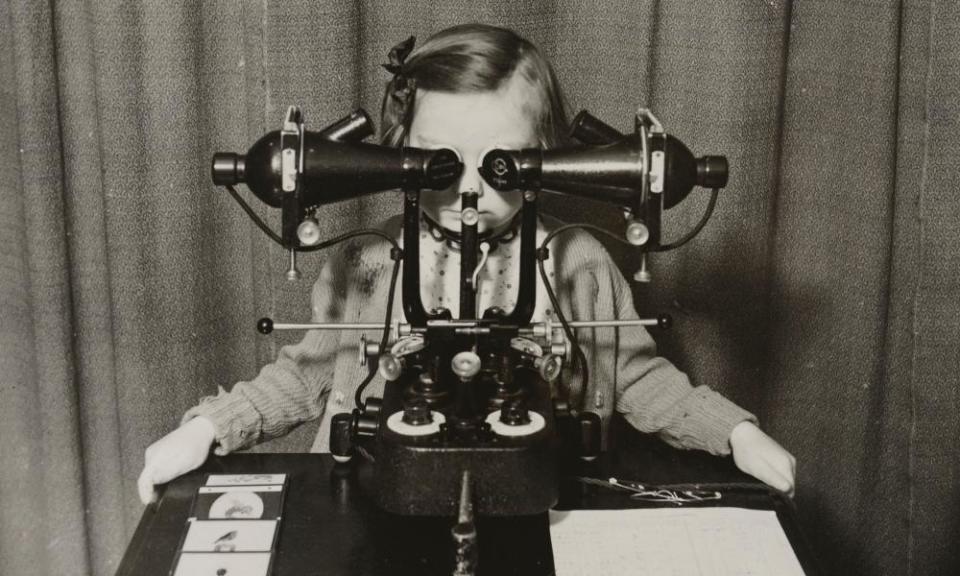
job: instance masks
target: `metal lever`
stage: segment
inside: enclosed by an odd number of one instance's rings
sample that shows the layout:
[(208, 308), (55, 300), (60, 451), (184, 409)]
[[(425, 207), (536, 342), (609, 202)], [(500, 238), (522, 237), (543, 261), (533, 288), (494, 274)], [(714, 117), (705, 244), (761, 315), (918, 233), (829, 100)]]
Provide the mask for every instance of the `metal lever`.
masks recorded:
[(475, 576), (478, 556), (477, 535), (473, 512), (472, 493), (469, 470), (464, 470), (462, 475), (459, 505), (458, 522), (451, 530), (456, 550), (455, 564), (453, 576)]

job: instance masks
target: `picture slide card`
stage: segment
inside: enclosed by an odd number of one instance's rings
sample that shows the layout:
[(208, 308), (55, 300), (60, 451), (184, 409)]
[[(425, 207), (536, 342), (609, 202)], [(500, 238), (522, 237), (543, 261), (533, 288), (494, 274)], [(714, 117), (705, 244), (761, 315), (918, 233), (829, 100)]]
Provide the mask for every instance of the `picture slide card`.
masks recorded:
[(275, 485), (273, 486), (236, 486), (200, 487), (194, 501), (193, 517), (202, 520), (240, 520), (277, 519), (281, 517), (282, 509), (283, 486)]
[(250, 486), (281, 485), (285, 483), (286, 479), (286, 474), (213, 474), (208, 476), (205, 486)]
[(182, 552), (270, 552), (273, 544), (278, 522), (274, 520), (234, 520), (232, 521), (190, 521), (187, 533), (183, 541)]
[(270, 553), (226, 554), (199, 553), (182, 553), (172, 576), (267, 576), (270, 563)]

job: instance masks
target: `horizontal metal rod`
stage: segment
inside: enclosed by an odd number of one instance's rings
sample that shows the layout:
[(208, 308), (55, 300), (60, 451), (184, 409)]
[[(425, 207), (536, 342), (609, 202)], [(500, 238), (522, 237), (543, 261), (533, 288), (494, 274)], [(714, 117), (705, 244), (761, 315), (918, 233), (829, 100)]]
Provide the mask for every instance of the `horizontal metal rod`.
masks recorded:
[(273, 330), (381, 330), (385, 327), (382, 321), (377, 323), (281, 323), (276, 323), (272, 325)]
[(568, 325), (574, 328), (589, 327), (610, 327), (633, 326), (659, 326), (659, 320), (654, 318), (654, 319), (617, 320), (580, 321), (569, 321)]
[[(384, 327), (383, 322), (377, 323), (276, 323), (272, 325), (273, 330), (378, 330)], [(658, 326), (660, 322), (656, 319), (635, 319), (633, 320), (611, 320), (571, 321), (567, 323), (572, 327), (577, 328), (611, 327), (632, 326)], [(460, 320), (451, 321), (434, 321), (429, 324), (436, 327), (451, 327), (460, 330), (475, 327), (482, 323), (478, 321)], [(520, 332), (527, 332), (530, 330), (522, 328)]]

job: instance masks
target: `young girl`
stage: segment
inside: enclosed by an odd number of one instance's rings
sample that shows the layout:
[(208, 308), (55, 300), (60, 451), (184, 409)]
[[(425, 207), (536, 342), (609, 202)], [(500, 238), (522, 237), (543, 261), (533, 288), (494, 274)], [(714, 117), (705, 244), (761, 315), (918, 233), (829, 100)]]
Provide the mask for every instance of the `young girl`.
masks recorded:
[[(459, 265), (460, 197), (465, 191), (478, 193), (479, 229), (489, 253), (478, 276), (479, 312), (495, 305), (512, 310), (518, 282), (519, 238), (515, 227), (522, 200), (521, 192), (499, 193), (488, 186), (475, 169), (486, 150), (495, 147), (510, 149), (557, 146), (568, 127), (563, 102), (552, 68), (533, 45), (509, 30), (483, 25), (466, 25), (443, 30), (414, 51), (409, 41), (391, 51), (389, 68), (394, 74), (384, 95), (381, 126), (383, 144), (457, 150), (466, 167), (459, 182), (446, 191), (422, 193), (421, 295), (426, 308), (441, 307), (459, 311)], [(212, 445), (220, 456), (282, 434), (304, 421), (323, 417), (313, 450), (326, 452), (332, 415), (352, 410), (354, 391), (369, 369), (357, 363), (357, 332), (308, 331), (301, 343), (283, 348), (275, 362), (264, 367), (257, 377), (206, 399), (185, 414), (181, 427), (148, 447), (138, 486), (144, 504), (155, 499), (154, 487), (202, 465)], [(655, 432), (674, 446), (731, 455), (739, 468), (783, 492), (793, 493), (795, 458), (757, 427), (755, 417), (704, 386), (692, 387), (685, 375), (655, 353), (654, 342), (642, 327), (578, 329), (577, 338), (587, 357), (591, 379), (585, 395), (575, 372), (566, 375), (571, 398), (586, 398), (584, 409), (599, 413), (606, 427), (615, 409), (640, 431)], [(629, 287), (601, 245), (588, 234), (578, 232), (559, 236), (551, 244), (548, 268), (565, 317), (575, 320), (636, 318)], [(380, 322), (385, 312), (390, 273), (389, 245), (381, 240), (355, 241), (329, 257), (312, 291), (312, 317), (316, 322)], [(539, 279), (534, 322), (554, 315)], [(367, 389), (366, 395), (382, 396), (384, 381), (378, 375)], [(386, 231), (401, 237), (398, 217), (386, 223)], [(543, 221), (537, 234), (541, 240), (552, 224)], [(395, 319), (403, 320), (398, 305)]]

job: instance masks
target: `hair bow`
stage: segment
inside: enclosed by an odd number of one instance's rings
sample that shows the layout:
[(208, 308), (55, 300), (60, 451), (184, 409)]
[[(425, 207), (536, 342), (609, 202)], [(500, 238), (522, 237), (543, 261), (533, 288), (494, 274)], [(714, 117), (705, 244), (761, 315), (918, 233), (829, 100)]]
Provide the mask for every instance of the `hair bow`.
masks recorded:
[(394, 46), (388, 53), (389, 63), (381, 65), (388, 71), (394, 75), (392, 85), (391, 98), (399, 105), (401, 110), (408, 110), (410, 106), (412, 96), (415, 91), (414, 82), (403, 73), (403, 67), (406, 59), (413, 49), (415, 42), (415, 36), (410, 37)]
[(410, 37), (391, 48), (388, 54), (389, 63), (382, 65), (386, 70), (395, 75), (402, 75), (402, 68), (407, 57), (413, 49), (416, 39), (414, 35)]

